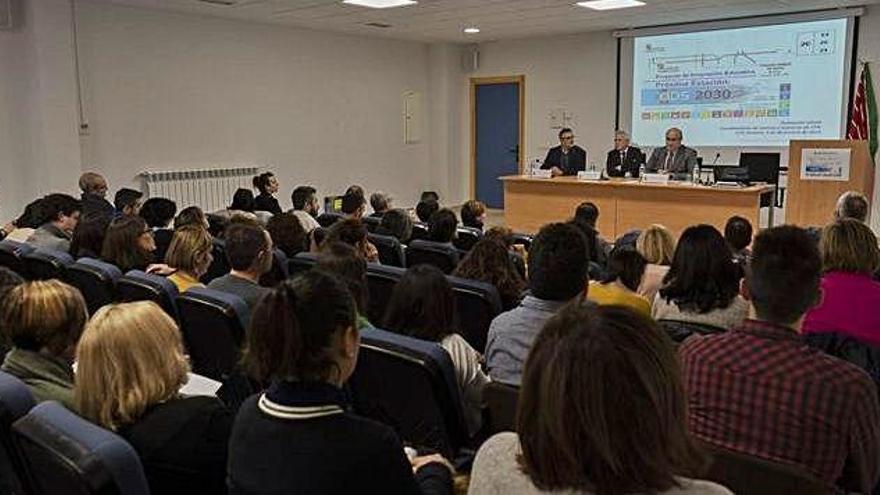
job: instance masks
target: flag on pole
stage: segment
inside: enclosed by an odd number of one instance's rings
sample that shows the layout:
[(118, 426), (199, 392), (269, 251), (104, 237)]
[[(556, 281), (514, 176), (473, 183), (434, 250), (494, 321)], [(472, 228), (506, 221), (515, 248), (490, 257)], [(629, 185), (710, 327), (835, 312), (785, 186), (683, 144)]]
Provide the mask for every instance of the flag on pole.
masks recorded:
[(848, 126), (847, 139), (868, 141), (871, 155), (873, 161), (878, 148), (877, 124), (878, 120), (876, 102), (868, 63), (864, 62), (859, 80), (851, 107), (851, 118)]

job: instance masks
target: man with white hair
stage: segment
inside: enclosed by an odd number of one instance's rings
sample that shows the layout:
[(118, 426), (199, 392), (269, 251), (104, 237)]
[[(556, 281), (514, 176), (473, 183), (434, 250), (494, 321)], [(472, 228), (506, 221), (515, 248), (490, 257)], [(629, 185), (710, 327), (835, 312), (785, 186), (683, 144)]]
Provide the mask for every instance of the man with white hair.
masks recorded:
[(655, 148), (646, 164), (646, 171), (651, 172), (669, 173), (674, 175), (677, 180), (688, 176), (697, 165), (697, 154), (696, 150), (683, 145), (683, 134), (681, 129), (673, 127), (667, 130), (665, 136), (666, 146)]
[(639, 177), (639, 170), (641, 165), (645, 163), (645, 154), (638, 148), (630, 145), (630, 137), (628, 133), (622, 130), (617, 130), (614, 135), (614, 149), (608, 152), (606, 160), (606, 175), (609, 177)]
[(94, 212), (102, 212), (110, 216), (115, 215), (115, 206), (105, 199), (108, 189), (107, 182), (104, 177), (97, 173), (93, 172), (84, 172), (79, 179), (79, 186), (82, 192), (81, 200), (82, 202), (82, 213), (84, 216)]
[(847, 218), (851, 218), (863, 223), (867, 221), (869, 210), (869, 203), (867, 197), (862, 193), (855, 191), (846, 191), (838, 199), (835, 209), (834, 215), (836, 220)]

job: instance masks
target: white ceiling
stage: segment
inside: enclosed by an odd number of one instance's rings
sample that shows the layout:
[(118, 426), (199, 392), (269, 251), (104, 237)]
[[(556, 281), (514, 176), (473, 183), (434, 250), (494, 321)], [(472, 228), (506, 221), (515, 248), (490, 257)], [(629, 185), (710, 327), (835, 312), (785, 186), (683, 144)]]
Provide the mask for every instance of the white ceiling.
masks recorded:
[[(581, 32), (721, 19), (863, 5), (880, 3), (880, 0), (646, 0), (647, 5), (642, 7), (601, 12), (574, 6), (575, 0), (420, 0), (419, 5), (381, 10), (345, 5), (337, 0), (214, 0), (236, 2), (232, 6), (210, 4), (199, 0), (96, 0), (111, 3), (323, 30), (428, 42), (442, 41), (463, 43), (546, 35), (561, 35)], [(483, 31), (476, 35), (464, 35), (462, 29), (469, 26), (477, 26)], [(364, 25), (371, 22), (392, 24), (391, 28), (381, 29)]]

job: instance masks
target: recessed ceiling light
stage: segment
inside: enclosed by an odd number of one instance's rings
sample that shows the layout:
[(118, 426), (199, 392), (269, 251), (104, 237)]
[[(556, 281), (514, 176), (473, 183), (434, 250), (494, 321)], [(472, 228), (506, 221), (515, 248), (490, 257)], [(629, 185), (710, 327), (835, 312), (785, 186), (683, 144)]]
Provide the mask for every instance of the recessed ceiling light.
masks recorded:
[(342, 0), (344, 4), (354, 5), (372, 8), (381, 9), (407, 6), (417, 4), (418, 2), (414, 0)]
[(475, 27), (468, 27), (463, 29), (463, 32), (467, 34), (475, 34), (480, 33), (480, 29)]
[(636, 7), (645, 5), (645, 2), (638, 0), (592, 0), (579, 2), (576, 5), (596, 10), (609, 10)]

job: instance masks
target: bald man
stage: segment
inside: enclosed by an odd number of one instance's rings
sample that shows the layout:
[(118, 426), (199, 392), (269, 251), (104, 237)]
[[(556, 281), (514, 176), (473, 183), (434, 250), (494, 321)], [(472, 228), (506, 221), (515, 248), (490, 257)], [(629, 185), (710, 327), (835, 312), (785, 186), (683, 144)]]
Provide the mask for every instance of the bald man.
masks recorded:
[(110, 216), (115, 215), (115, 208), (105, 197), (108, 190), (108, 186), (106, 180), (99, 174), (92, 172), (84, 172), (79, 179), (79, 186), (82, 192), (81, 198), (82, 204), (82, 214), (86, 215), (92, 212), (103, 212)]
[(665, 172), (682, 176), (688, 176), (697, 165), (697, 154), (695, 150), (683, 145), (683, 134), (681, 130), (677, 128), (670, 128), (665, 133), (666, 146), (655, 148), (646, 164), (646, 171), (652, 173), (661, 172)]

